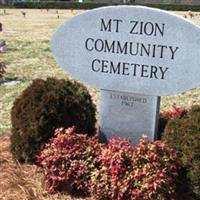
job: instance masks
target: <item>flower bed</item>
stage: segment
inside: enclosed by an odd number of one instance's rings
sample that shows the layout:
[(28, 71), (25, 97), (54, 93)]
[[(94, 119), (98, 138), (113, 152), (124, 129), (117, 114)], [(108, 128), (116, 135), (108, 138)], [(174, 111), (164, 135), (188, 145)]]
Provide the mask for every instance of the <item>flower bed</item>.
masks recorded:
[(141, 199), (145, 200), (160, 199), (174, 199), (175, 191), (175, 181), (177, 174), (176, 156), (174, 152), (161, 141), (150, 142), (146, 141), (142, 141), (135, 147), (130, 146), (130, 141), (119, 138), (113, 138), (105, 145), (101, 145), (96, 138), (88, 138), (84, 135), (75, 132), (75, 128), (71, 128), (67, 129), (57, 129), (54, 138), (45, 147), (37, 158), (37, 163), (44, 169), (46, 188), (51, 193), (66, 190), (75, 192), (80, 191), (85, 194), (89, 194), (93, 199), (100, 200), (122, 200), (127, 199), (134, 200)]

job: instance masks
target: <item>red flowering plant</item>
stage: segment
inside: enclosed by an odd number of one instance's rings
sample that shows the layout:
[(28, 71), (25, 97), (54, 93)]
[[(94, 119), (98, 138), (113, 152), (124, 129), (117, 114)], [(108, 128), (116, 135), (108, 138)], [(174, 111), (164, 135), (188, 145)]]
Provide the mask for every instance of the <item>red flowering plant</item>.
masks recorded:
[(159, 124), (158, 129), (158, 139), (161, 139), (165, 128), (167, 124), (170, 119), (178, 119), (184, 117), (187, 113), (188, 112), (184, 109), (180, 107), (179, 107), (174, 103), (172, 106), (172, 110), (166, 111), (164, 111), (160, 112)]
[(123, 195), (121, 190), (123, 185), (123, 181), (132, 170), (132, 167), (131, 162), (133, 150), (132, 148), (129, 140), (118, 138), (120, 137), (113, 137), (112, 139), (108, 141), (107, 146), (102, 150), (102, 154), (99, 157), (100, 164), (100, 168), (93, 171), (92, 181), (91, 192), (95, 200), (114, 200), (123, 199)]
[(89, 138), (85, 135), (76, 133), (74, 127), (66, 129), (60, 128), (55, 131), (55, 137), (45, 147), (40, 153), (37, 157), (37, 164), (43, 168), (45, 176), (45, 184), (49, 193), (54, 193), (61, 190), (66, 190), (76, 192), (81, 192), (87, 195), (90, 185), (90, 181), (91, 173), (92, 169), (97, 167), (98, 163), (97, 157), (101, 151), (101, 146), (96, 138)]
[(123, 199), (132, 200), (174, 200), (174, 189), (175, 185), (174, 180), (177, 175), (176, 168), (177, 168), (175, 163), (176, 157), (175, 153), (163, 143), (159, 141), (153, 142), (149, 142), (141, 141), (135, 148), (131, 147), (129, 141), (118, 138), (113, 138), (108, 143), (108, 148), (103, 149), (99, 159), (100, 159), (101, 167), (93, 172), (92, 181), (93, 184), (91, 190), (95, 200), (125, 200)]
[(180, 107), (179, 107), (174, 103), (172, 106), (172, 110), (166, 111), (162, 111), (160, 114), (160, 116), (164, 118), (169, 118), (167, 119), (171, 118), (175, 118), (179, 117), (178, 118), (183, 116), (186, 112), (186, 110)]
[(142, 140), (134, 149), (132, 160), (133, 170), (131, 174), (129, 175), (128, 180), (132, 180), (127, 182), (128, 185), (132, 184), (132, 193), (133, 197), (129, 199), (157, 200), (173, 200), (175, 193), (175, 180), (178, 174), (177, 173), (176, 156), (175, 152), (171, 149), (164, 143), (160, 141), (150, 142)]

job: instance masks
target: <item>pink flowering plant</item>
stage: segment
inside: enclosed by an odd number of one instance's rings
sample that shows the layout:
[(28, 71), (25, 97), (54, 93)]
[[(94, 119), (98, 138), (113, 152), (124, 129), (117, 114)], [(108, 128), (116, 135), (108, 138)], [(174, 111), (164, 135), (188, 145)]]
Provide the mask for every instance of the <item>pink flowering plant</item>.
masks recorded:
[(174, 200), (175, 190), (175, 179), (177, 175), (176, 154), (164, 143), (160, 141), (151, 142), (142, 140), (139, 144), (134, 147), (131, 146), (131, 142), (129, 140), (116, 137), (109, 140), (107, 144), (104, 145), (100, 144), (96, 138), (89, 138), (85, 135), (76, 133), (74, 128), (70, 128), (66, 129), (56, 129), (55, 136), (45, 147), (37, 157), (37, 162), (43, 169), (45, 176), (45, 184), (49, 193), (54, 193), (61, 190), (76, 191), (74, 192), (80, 191), (91, 196), (92, 199), (97, 200)]
[(99, 159), (100, 159), (101, 167), (93, 172), (91, 192), (95, 200), (125, 200), (123, 199), (132, 200), (173, 200), (175, 191), (174, 192), (175, 185), (174, 181), (177, 175), (176, 156), (174, 152), (163, 143), (159, 141), (151, 142), (142, 141), (134, 148), (132, 148), (128, 140), (117, 138), (113, 138), (108, 143), (107, 148), (103, 149)]
[[(177, 175), (176, 155), (174, 151), (167, 146), (167, 145), (160, 141), (151, 142), (145, 141), (141, 141), (134, 149), (132, 160), (133, 170), (128, 179), (129, 180), (131, 179), (131, 184), (133, 184), (132, 189), (132, 193), (133, 197), (129, 199), (158, 200), (173, 200), (175, 193), (175, 183), (174, 181), (178, 174)], [(127, 184), (130, 185), (130, 182), (128, 181)]]
[(93, 173), (92, 180), (91, 192), (94, 196), (94, 199), (99, 200), (114, 200), (123, 199), (126, 191), (121, 189), (125, 189), (123, 187), (124, 181), (132, 170), (133, 169), (131, 163), (133, 150), (129, 141), (125, 139), (122, 139), (118, 137), (115, 137), (108, 141), (108, 142), (107, 146), (102, 150), (102, 154), (99, 157), (100, 164), (100, 168), (95, 170)]
[(179, 107), (174, 103), (172, 106), (172, 110), (167, 111), (163, 111), (160, 113), (161, 117), (170, 119), (171, 118), (178, 118), (183, 116), (186, 112), (186, 110), (180, 107)]
[(45, 184), (47, 189), (49, 193), (54, 193), (61, 190), (65, 189), (69, 191), (80, 191), (87, 194), (90, 186), (90, 181), (91, 173), (98, 163), (97, 157), (100, 153), (101, 147), (96, 138), (89, 138), (85, 135), (76, 133), (74, 127), (66, 129), (60, 128), (55, 131), (55, 136), (45, 147), (37, 157), (37, 161), (38, 165), (42, 167), (45, 175)]
[(164, 132), (165, 128), (168, 123), (170, 119), (180, 119), (184, 117), (185, 115), (186, 117), (187, 112), (186, 110), (178, 106), (174, 103), (171, 110), (165, 111), (160, 112), (159, 126), (158, 129), (158, 138), (161, 139)]

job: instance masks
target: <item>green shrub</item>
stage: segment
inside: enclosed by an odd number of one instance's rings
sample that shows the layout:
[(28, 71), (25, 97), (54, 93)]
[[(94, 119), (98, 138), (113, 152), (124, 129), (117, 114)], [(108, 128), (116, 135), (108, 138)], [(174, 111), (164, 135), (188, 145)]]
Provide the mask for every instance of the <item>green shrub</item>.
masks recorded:
[[(123, 3), (105, 3), (87, 2), (81, 3), (77, 2), (59, 1), (41, 1), (39, 2), (15, 2), (13, 5), (13, 7), (18, 8), (26, 8), (45, 9), (92, 9), (104, 6), (108, 6), (121, 4)], [(136, 4), (139, 5), (150, 7), (157, 8), (165, 10), (185, 11), (191, 10), (192, 11), (200, 11), (200, 7), (199, 5), (195, 5), (177, 4)], [(129, 3), (126, 5), (135, 5), (135, 3)]]
[(191, 185), (193, 192), (196, 194), (197, 198), (200, 198), (200, 161), (199, 163), (200, 157), (200, 107), (198, 104), (197, 106), (193, 106), (182, 118), (174, 118), (170, 119), (166, 126), (164, 133), (163, 140), (165, 140), (171, 148), (172, 147), (178, 154), (178, 161), (181, 166), (186, 169), (186, 175)]
[(175, 182), (177, 174), (176, 155), (168, 146), (160, 141), (151, 142), (141, 141), (136, 147), (132, 147), (130, 141), (116, 137), (110, 139), (106, 145), (100, 144), (96, 138), (89, 138), (82, 134), (77, 134), (74, 130), (74, 128), (69, 128), (67, 129), (57, 129), (54, 138), (44, 148), (37, 157), (37, 163), (43, 168), (45, 176), (45, 182), (48, 192), (53, 193), (64, 190), (76, 192), (80, 191), (91, 195), (92, 199), (99, 200), (126, 200), (153, 200), (164, 199), (162, 200), (174, 199), (174, 194)]
[(171, 10), (178, 11), (189, 11), (187, 10), (196, 11), (200, 11), (200, 5), (183, 4), (182, 4), (140, 4), (142, 5), (155, 8), (166, 10), (173, 11)]
[(78, 132), (85, 132), (90, 136), (95, 133), (95, 121), (96, 123), (95, 114), (96, 110), (90, 95), (85, 87), (79, 83), (67, 80), (60, 80), (53, 78), (49, 78), (46, 80), (36, 79), (29, 87), (25, 89), (21, 95), (15, 100), (11, 113), (12, 130), (11, 141), (11, 151), (15, 159), (21, 162), (34, 162), (34, 158), (42, 146), (53, 136), (54, 132), (57, 127), (67, 127), (75, 125)]
[(100, 3), (90, 2), (86, 3), (72, 2), (54, 1), (44, 1), (42, 2), (15, 2), (14, 5), (15, 8), (26, 8), (43, 9), (93, 9), (95, 8), (110, 5), (106, 3)]
[(67, 190), (70, 192), (80, 192), (86, 195), (89, 193), (91, 178), (91, 174), (93, 169), (98, 165), (98, 161), (97, 157), (101, 154), (101, 145), (96, 138), (87, 138), (86, 135), (80, 134), (75, 131), (74, 127), (66, 129), (57, 129), (55, 132), (55, 138), (52, 139), (50, 143), (47, 144), (37, 157), (37, 164), (42, 167), (45, 175), (45, 184), (47, 189), (49, 193), (54, 193), (58, 191)]
[(175, 104), (173, 104), (172, 107), (172, 109), (168, 111), (164, 111), (160, 112), (159, 122), (158, 131), (158, 139), (161, 139), (163, 133), (166, 126), (166, 125), (171, 118), (181, 118), (185, 116), (187, 112), (186, 110), (180, 107), (179, 107)]

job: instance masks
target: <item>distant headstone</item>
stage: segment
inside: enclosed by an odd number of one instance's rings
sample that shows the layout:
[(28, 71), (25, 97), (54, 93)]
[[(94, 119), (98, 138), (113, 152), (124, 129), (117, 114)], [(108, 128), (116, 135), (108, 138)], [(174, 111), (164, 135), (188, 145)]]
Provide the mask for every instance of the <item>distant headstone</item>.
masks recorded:
[(21, 12), (25, 19), (26, 15), (26, 12), (22, 11)]
[(1, 62), (0, 63), (0, 78), (1, 80), (6, 72), (5, 70), (6, 68), (6, 67), (5, 63)]
[(188, 13), (189, 17), (192, 18), (194, 17), (194, 13), (193, 15), (192, 11), (189, 10)]
[(143, 133), (150, 139), (156, 138), (157, 121), (159, 110), (159, 96), (171, 95), (186, 91), (199, 86), (200, 82), (199, 76), (200, 74), (200, 31), (199, 27), (181, 17), (169, 13), (161, 10), (139, 6), (112, 6), (91, 10), (79, 15), (62, 24), (54, 34), (52, 40), (52, 50), (57, 62), (61, 66), (77, 79), (95, 87), (102, 89), (100, 117), (100, 129), (107, 138), (114, 133), (132, 137), (136, 144)]
[(7, 46), (5, 41), (0, 41), (0, 53), (5, 53), (7, 50)]
[(7, 45), (5, 44), (7, 43), (3, 40), (1, 41), (0, 42), (0, 47)]

